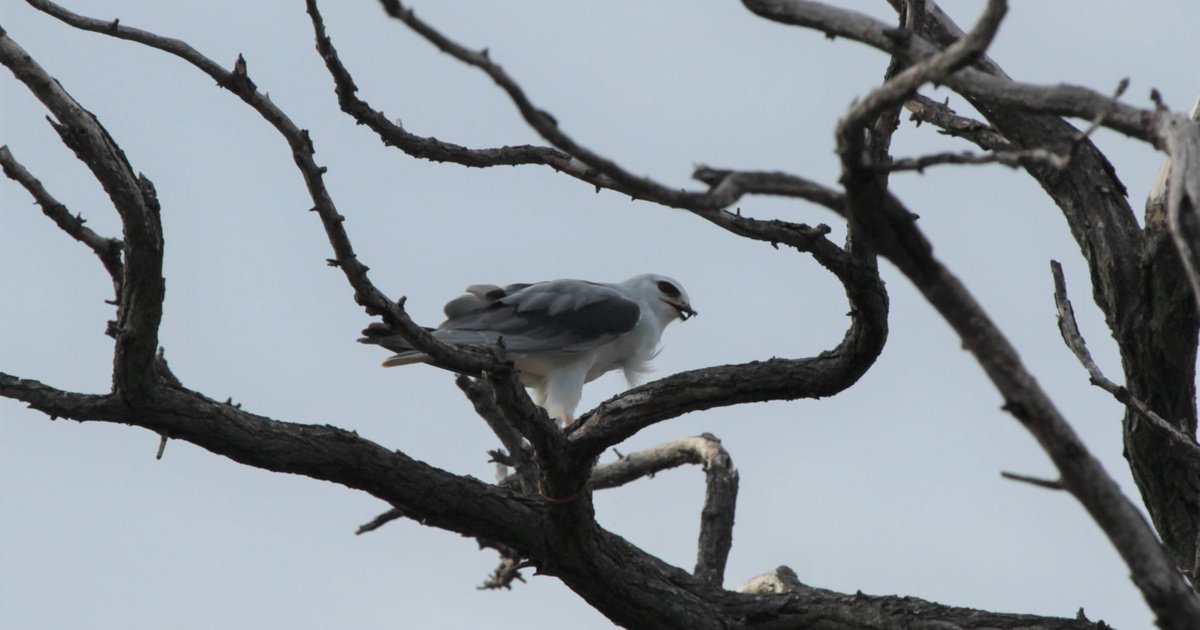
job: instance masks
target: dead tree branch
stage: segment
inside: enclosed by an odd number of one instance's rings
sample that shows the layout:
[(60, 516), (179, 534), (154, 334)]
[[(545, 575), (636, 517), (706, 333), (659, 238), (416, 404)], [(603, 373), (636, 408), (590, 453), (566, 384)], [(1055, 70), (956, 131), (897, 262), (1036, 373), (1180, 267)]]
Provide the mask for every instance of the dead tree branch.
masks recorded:
[(920, 94), (915, 94), (906, 100), (904, 106), (911, 114), (910, 119), (919, 124), (926, 122), (938, 127), (943, 134), (965, 139), (987, 150), (1000, 151), (1012, 150), (1012, 146), (1002, 135), (989, 125), (977, 120), (959, 115), (945, 103), (940, 103)]
[(727, 559), (731, 548), (738, 484), (738, 475), (729, 455), (715, 436), (703, 434), (695, 437), (683, 438), (623, 456), (616, 461), (595, 467), (588, 485), (594, 490), (618, 487), (644, 477), (686, 464), (702, 465), (706, 475), (706, 499), (702, 510), (697, 562), (693, 575), (704, 582), (718, 586), (722, 583)]
[(46, 106), (57, 121), (50, 122), (62, 140), (89, 168), (108, 194), (121, 217), (124, 227), (124, 264), (116, 325), (112, 328), (116, 342), (113, 378), (114, 391), (130, 404), (137, 404), (148, 395), (155, 381), (154, 365), (158, 346), (158, 327), (161, 320), (164, 285), (162, 274), (162, 230), (158, 203), (152, 183), (146, 177), (136, 175), (123, 153), (96, 117), (81, 106), (13, 40), (0, 30), (0, 61)]
[(875, 113), (906, 98), (925, 81), (950, 83), (947, 74), (982, 55), (1003, 14), (1003, 1), (992, 1), (974, 30), (939, 54), (919, 62), (851, 108), (839, 124), (837, 135), (851, 221), (872, 247), (896, 265), (909, 278), (956, 331), (1004, 397), (1007, 409), (1036, 437), (1058, 469), (1065, 487), (1084, 505), (1129, 566), (1135, 582), (1165, 628), (1185, 629), (1200, 623), (1200, 601), (1159, 544), (1156, 535), (1075, 434), (1021, 362), (1015, 350), (957, 278), (933, 257), (931, 246), (911, 219), (912, 214), (884, 189), (873, 170), (864, 164), (863, 133)]
[(1108, 392), (1131, 411), (1149, 422), (1166, 435), (1177, 445), (1191, 451), (1191, 456), (1200, 461), (1200, 446), (1194, 440), (1177, 429), (1152, 410), (1143, 402), (1132, 396), (1126, 388), (1115, 383), (1106, 377), (1094, 361), (1078, 328), (1072, 305), (1067, 296), (1065, 281), (1061, 264), (1056, 261), (1051, 261), (1051, 268), (1055, 287), (1054, 298), (1058, 314), (1058, 326), (1065, 343), (1089, 374), (1089, 381), (1094, 385)]
[[(1071, 166), (1061, 171), (1034, 167), (1026, 169), (1059, 207), (1091, 271), (1093, 300), (1100, 309), (1121, 353), (1126, 386), (1133, 395), (1187, 435), (1194, 435), (1197, 427), (1196, 388), (1197, 339), (1200, 320), (1191, 283), (1177, 247), (1166, 195), (1147, 202), (1143, 231), (1126, 198), (1126, 190), (1108, 160), (1088, 141), (1076, 142), (1080, 131), (1059, 118), (1044, 115), (1037, 107), (1003, 107), (985, 93), (961, 93), (1017, 148), (1073, 146)], [(1124, 443), (1131, 471), (1163, 542), (1170, 548), (1178, 565), (1190, 575), (1197, 572), (1197, 540), (1200, 535), (1200, 487), (1193, 483), (1200, 465), (1186, 450), (1175, 449), (1160, 431), (1138, 431), (1139, 417), (1130, 410), (1124, 418)], [(1156, 109), (1140, 113), (1151, 136), (1168, 128), (1178, 138), (1195, 134), (1197, 127), (1177, 124), (1183, 116)], [(925, 36), (943, 46), (963, 36), (961, 29), (932, 3)], [(1017, 96), (1029, 86), (1005, 83), (1007, 76), (994, 62), (982, 57), (975, 68), (996, 78), (997, 89)], [(1091, 120), (1104, 113), (1103, 125), (1110, 125), (1114, 111), (1126, 112), (1107, 97), (1093, 93), (1090, 112), (1079, 116)], [(1170, 189), (1164, 176), (1162, 190)]]
[(41, 182), (24, 168), (12, 155), (7, 146), (0, 146), (0, 164), (6, 176), (22, 185), (30, 194), (42, 209), (43, 213), (71, 237), (89, 247), (97, 256), (112, 279), (115, 299), (120, 299), (123, 271), (122, 255), (124, 243), (119, 239), (103, 237), (84, 225), (87, 221), (80, 215), (73, 215), (45, 189)]

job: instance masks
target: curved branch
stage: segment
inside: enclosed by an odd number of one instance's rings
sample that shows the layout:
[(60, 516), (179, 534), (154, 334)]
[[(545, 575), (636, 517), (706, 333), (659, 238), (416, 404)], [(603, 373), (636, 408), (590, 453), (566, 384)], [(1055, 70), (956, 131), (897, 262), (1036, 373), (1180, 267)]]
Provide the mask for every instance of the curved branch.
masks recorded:
[[(569, 447), (579, 459), (598, 456), (609, 447), (617, 444), (650, 425), (695, 411), (744, 403), (832, 396), (852, 386), (873, 364), (885, 345), (888, 332), (888, 297), (873, 256), (854, 248), (843, 250), (820, 235), (810, 236), (807, 249), (796, 249), (812, 252), (816, 260), (837, 277), (843, 286), (850, 304), (851, 324), (838, 346), (815, 357), (798, 359), (773, 359), (736, 365), (719, 366), (675, 374), (629, 390), (582, 415), (568, 431)], [(798, 237), (781, 222), (772, 222), (787, 238), (778, 240), (795, 246)]]
[(613, 162), (583, 148), (559, 131), (553, 117), (535, 107), (512, 78), (490, 60), (486, 52), (476, 53), (452, 41), (395, 2), (383, 2), (389, 14), (401, 20), (443, 51), (470, 65), (483, 69), (509, 94), (532, 127), (558, 148), (526, 145), (484, 149), (472, 149), (411, 133), (357, 96), (357, 87), (328, 36), (316, 0), (306, 0), (319, 51), (333, 80), (341, 109), (377, 134), (386, 145), (397, 147), (409, 155), (422, 159), (450, 162), (472, 167), (533, 164), (544, 165), (601, 189), (606, 189), (669, 207), (689, 210), (729, 230), (730, 223), (721, 211), (749, 194), (797, 197), (831, 207), (840, 206), (840, 196), (834, 191), (799, 177), (780, 173), (739, 173), (699, 167), (694, 177), (710, 186), (707, 192), (688, 192), (632, 175)]
[(158, 328), (161, 321), (165, 284), (162, 274), (162, 229), (158, 203), (152, 183), (146, 177), (136, 175), (122, 151), (95, 116), (81, 106), (15, 42), (0, 28), (0, 60), (52, 113), (57, 120), (51, 123), (62, 139), (88, 167), (107, 193), (122, 219), (125, 245), (125, 257), (116, 325), (113, 329), (116, 345), (114, 356), (113, 388), (127, 403), (134, 404), (148, 393), (156, 378), (153, 368), (158, 347)]
[(621, 455), (617, 461), (595, 467), (587, 486), (594, 490), (618, 487), (635, 480), (686, 464), (702, 465), (706, 474), (706, 496), (702, 513), (696, 566), (692, 574), (703, 582), (719, 587), (723, 582), (726, 563), (731, 548), (738, 487), (738, 474), (728, 453), (715, 436), (706, 433), (699, 436), (679, 439), (627, 455)]
[(300, 128), (264, 94), (259, 92), (247, 73), (247, 62), (240, 56), (232, 71), (225, 69), (183, 41), (162, 36), (118, 23), (94, 19), (73, 13), (47, 0), (26, 0), (29, 4), (75, 28), (135, 42), (169, 53), (186, 61), (214, 79), (218, 85), (236, 95), (257, 112), (281, 134), (288, 144), (314, 203), (313, 209), (320, 217), (335, 255), (334, 264), (342, 270), (355, 292), (355, 300), (371, 314), (378, 314), (418, 349), (446, 365), (467, 373), (478, 373), (486, 369), (501, 369), (500, 362), (489, 349), (454, 347), (438, 341), (410, 319), (400, 304), (391, 301), (367, 279), (368, 268), (359, 262), (343, 225), (344, 218), (338, 211), (323, 182), (325, 168), (316, 164), (312, 142), (306, 130)]

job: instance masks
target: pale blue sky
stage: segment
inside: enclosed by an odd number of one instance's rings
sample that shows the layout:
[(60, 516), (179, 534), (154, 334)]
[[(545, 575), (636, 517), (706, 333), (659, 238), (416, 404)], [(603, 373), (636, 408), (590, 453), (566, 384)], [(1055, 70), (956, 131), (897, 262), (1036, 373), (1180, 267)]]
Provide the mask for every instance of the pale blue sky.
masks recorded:
[[(480, 627), (498, 618), (529, 628), (610, 628), (611, 624), (552, 578), (531, 576), (511, 592), (476, 592), (498, 558), (456, 535), (400, 521), (360, 538), (353, 531), (388, 506), (340, 486), (250, 469), (176, 440), (156, 462), (157, 435), (130, 427), (50, 420), (0, 399), (0, 625), (10, 628)], [(1071, 497), (1001, 480), (999, 470), (1053, 477), (1052, 467), (942, 321), (898, 273), (884, 265), (892, 302), (890, 345), (859, 385), (829, 400), (762, 404), (696, 413), (650, 428), (621, 447), (623, 452), (706, 431), (722, 438), (742, 476), (728, 587), (787, 563), (806, 583), (847, 592), (912, 595), (946, 604), (1071, 617), (1079, 608), (1122, 629), (1149, 628), (1150, 614), (1105, 538)], [(136, 44), (73, 30), (15, 0), (4, 0), (0, 24), (113, 133), (135, 167), (154, 181), (164, 210), (167, 291), (161, 339), (174, 371), (191, 388), (283, 421), (335, 424), (453, 472), (492, 479), (486, 453), (497, 443), (446, 374), (433, 368), (378, 369), (383, 352), (353, 342), (368, 321), (341, 274), (324, 264), (330, 249), (284, 142), (257, 114), (184, 62)], [(656, 374), (778, 356), (810, 356), (837, 344), (848, 308), (839, 285), (807, 257), (738, 239), (689, 214), (622, 198), (538, 167), (475, 169), (417, 161), (389, 148), (339, 111), (301, 2), (72, 2), (69, 9), (180, 38), (226, 66), (244, 53), (252, 80), (312, 136), (332, 195), (372, 279), (427, 326), (440, 322), (440, 306), (467, 285), (572, 277), (614, 282), (645, 271), (670, 275), (685, 285), (701, 317), (667, 329)], [(734, 2), (463, 2), (416, 4), (419, 15), (469, 47), (484, 48), (577, 140), (638, 172), (687, 188), (692, 165), (782, 169), (836, 186), (832, 129), (847, 105), (879, 81), (888, 59), (860, 45), (762, 21)], [(1023, 172), (992, 166), (936, 169), (892, 178), (943, 259), (981, 300), (1083, 439), (1136, 501), (1120, 443), (1120, 406), (1094, 387), (1057, 336), (1048, 260), (1062, 260), (1084, 334), (1109, 377), (1120, 378), (1119, 361), (1091, 297), (1085, 267), (1058, 211)], [(40, 214), (22, 188), (0, 181), (0, 371), (83, 392), (107, 391), (110, 376), (110, 283), (94, 257)], [(1014, 2), (991, 54), (1013, 77), (1033, 82), (1071, 82), (1107, 92), (1130, 76), (1129, 102), (1147, 107), (1151, 86), (1175, 109), (1188, 109), (1200, 88), (1200, 4), (1162, 1), (1111, 10), (1071, 3)], [(473, 147), (538, 142), (501, 91), (364, 2), (325, 2), (327, 28), (366, 100), (417, 133)], [(675, 565), (691, 568), (704, 482), (698, 469), (682, 469), (595, 497), (601, 523)], [(0, 140), (64, 203), (103, 235), (119, 233), (117, 217), (99, 187), (44, 122), (45, 110), (5, 72)], [(1146, 146), (1103, 131), (1096, 135), (1140, 209), (1162, 157)], [(745, 214), (840, 226), (832, 213), (794, 200), (744, 199)], [(895, 139), (897, 156), (965, 146), (906, 123)], [(585, 388), (581, 411), (623, 390), (623, 379), (608, 375)], [(952, 2), (944, 8), (965, 25), (977, 16), (980, 2)], [(887, 18), (886, 2), (859, 2), (854, 7)]]

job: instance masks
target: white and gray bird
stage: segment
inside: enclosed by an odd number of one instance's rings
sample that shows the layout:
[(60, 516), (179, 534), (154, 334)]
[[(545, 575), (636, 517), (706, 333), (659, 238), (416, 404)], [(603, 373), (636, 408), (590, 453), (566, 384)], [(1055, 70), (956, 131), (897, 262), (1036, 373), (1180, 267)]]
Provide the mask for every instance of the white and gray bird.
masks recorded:
[[(505, 286), (473, 285), (461, 296), (444, 305), (447, 320), (431, 332), (437, 339), (450, 344), (494, 344), (500, 338), (519, 370), (523, 384), (532, 390), (534, 401), (556, 419), (570, 426), (582, 394), (583, 385), (608, 372), (621, 368), (632, 387), (640, 376), (650, 370), (649, 362), (658, 354), (662, 330), (675, 319), (686, 320), (695, 314), (686, 291), (675, 281), (662, 275), (645, 274), (612, 284), (567, 279)], [(379, 345), (398, 353), (383, 362), (384, 368), (431, 361), (428, 356), (418, 351), (386, 325), (375, 323), (363, 331), (362, 343)]]

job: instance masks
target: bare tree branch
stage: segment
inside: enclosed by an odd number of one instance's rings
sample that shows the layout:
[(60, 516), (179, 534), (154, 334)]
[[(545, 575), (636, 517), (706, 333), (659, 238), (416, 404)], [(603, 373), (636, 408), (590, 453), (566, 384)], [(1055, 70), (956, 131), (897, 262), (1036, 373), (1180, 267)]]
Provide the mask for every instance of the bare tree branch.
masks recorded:
[(355, 292), (355, 300), (371, 314), (382, 315), (385, 321), (415, 347), (441, 363), (467, 373), (481, 373), (484, 369), (503, 370), (502, 364), (491, 350), (475, 347), (453, 347), (436, 340), (407, 316), (401, 304), (391, 301), (370, 282), (366, 275), (368, 268), (359, 262), (343, 225), (344, 218), (338, 211), (323, 182), (325, 168), (316, 164), (311, 140), (306, 130), (301, 129), (268, 98), (258, 90), (247, 74), (247, 62), (240, 56), (232, 72), (225, 69), (184, 42), (120, 24), (80, 16), (46, 0), (26, 0), (30, 5), (76, 28), (136, 42), (174, 55), (193, 65), (214, 79), (217, 84), (235, 94), (254, 109), (284, 137), (292, 151), (293, 158), (304, 179), (315, 205), (312, 209), (320, 216), (335, 255), (336, 266), (342, 270)]
[[(508, 93), (532, 127), (558, 148), (523, 145), (490, 149), (471, 149), (412, 134), (356, 96), (357, 86), (341, 61), (327, 33), (315, 0), (306, 0), (317, 41), (317, 48), (334, 80), (340, 106), (358, 122), (374, 130), (387, 145), (394, 146), (417, 158), (451, 162), (474, 167), (527, 164), (545, 165), (601, 189), (608, 189), (665, 206), (688, 210), (730, 231), (762, 241), (781, 242), (773, 236), (772, 223), (743, 218), (723, 211), (746, 194), (774, 195), (796, 197), (828, 205), (833, 192), (795, 176), (740, 173), (701, 168), (705, 175), (695, 177), (711, 187), (708, 192), (687, 192), (630, 174), (615, 163), (582, 147), (558, 130), (553, 116), (535, 107), (514, 80), (490, 60), (486, 52), (474, 52), (452, 41), (396, 2), (382, 2), (389, 15), (401, 20), (444, 52), (485, 71)], [(719, 172), (726, 176), (718, 179), (713, 176)]]
[(509, 422), (497, 404), (493, 390), (482, 380), (470, 378), (464, 375), (459, 375), (456, 380), (457, 385), (472, 403), (476, 411), (485, 421), (500, 440), (512, 460), (512, 465), (516, 470), (518, 477), (529, 475), (536, 475), (536, 465), (533, 454), (524, 438)]
[(729, 202), (724, 207), (732, 205), (744, 194), (757, 194), (801, 198), (823, 206), (840, 214), (844, 202), (841, 193), (816, 183), (794, 175), (778, 172), (760, 172), (719, 169), (706, 166), (697, 166), (691, 177), (712, 187), (713, 194), (719, 194), (727, 197)]
[(1043, 149), (1033, 149), (1024, 151), (1000, 152), (984, 154), (977, 154), (970, 152), (945, 152), (913, 158), (904, 158), (888, 163), (871, 165), (871, 169), (882, 172), (913, 171), (922, 172), (930, 166), (950, 164), (969, 165), (994, 164), (998, 163), (1006, 166), (1015, 167), (1027, 162), (1040, 162), (1051, 168), (1063, 168), (1069, 162), (1069, 158)]
[[(442, 471), (366, 440), (351, 432), (328, 425), (304, 425), (273, 420), (206, 398), (194, 392), (172, 388), (158, 392), (151, 407), (133, 412), (112, 395), (84, 395), (65, 392), (37, 382), (0, 373), (0, 395), (21, 400), (48, 415), (82, 421), (113, 422), (137, 426), (197, 445), (238, 462), (271, 471), (299, 474), (364, 491), (388, 502), (405, 506), (405, 515), (427, 525), (444, 528), (477, 538), (510, 540), (523, 547), (532, 542), (527, 551), (538, 555), (538, 533), (529, 529), (538, 519), (536, 508), (527, 501), (509, 500), (511, 493), (479, 481)], [(464, 528), (460, 520), (473, 518), (471, 513), (483, 519)]]
[[(834, 208), (841, 204), (835, 195), (799, 178), (778, 175), (743, 175), (730, 171), (714, 185), (716, 171), (701, 169), (697, 174), (713, 187), (709, 193), (687, 193), (630, 174), (613, 162), (587, 150), (562, 133), (553, 117), (535, 107), (515, 81), (484, 53), (471, 51), (443, 35), (396, 2), (384, 1), (385, 10), (446, 53), (487, 73), (512, 99), (528, 123), (548, 141), (611, 178), (634, 196), (689, 210), (735, 234), (774, 244), (786, 244), (810, 254), (846, 283), (848, 275), (865, 284), (857, 288), (846, 285), (856, 319), (842, 345), (827, 355), (849, 360), (852, 370), (835, 364), (833, 380), (843, 387), (853, 384), (882, 348), (886, 333), (886, 296), (877, 277), (874, 262), (847, 253), (823, 238), (825, 230), (778, 221), (761, 221), (720, 210), (735, 201), (746, 189), (803, 197)], [(714, 397), (687, 406), (671, 408), (655, 400), (661, 414), (641, 414), (642, 426), (701, 408), (731, 404), (762, 396), (766, 399), (790, 399), (808, 395), (806, 384), (792, 381), (784, 391), (764, 386), (748, 393), (740, 384), (734, 389), (713, 389)], [(592, 414), (593, 425), (576, 434), (579, 440), (572, 443), (571, 473), (561, 476), (583, 482), (581, 465), (637, 430), (630, 423), (612, 432), (598, 425), (608, 425), (606, 414)], [(318, 38), (318, 45), (336, 81), (340, 75), (344, 93), (349, 95), (348, 77), (327, 41), (315, 3), (310, 0), (309, 9)], [(659, 390), (672, 388), (673, 383), (651, 383)], [(858, 316), (873, 317), (871, 321), (861, 326)], [(573, 497), (569, 484), (566, 492), (553, 496)], [(815, 364), (807, 361), (801, 369), (811, 369)], [(831, 394), (818, 384), (814, 389)], [(517, 427), (528, 438), (526, 428)], [(544, 452), (535, 442), (535, 451)], [(736, 370), (727, 366), (726, 373)]]
[[(1003, 2), (992, 1), (973, 31), (947, 48), (945, 52), (918, 63), (850, 109), (839, 124), (838, 137), (851, 222), (868, 240), (869, 244), (900, 268), (958, 333), (1003, 396), (1008, 410), (1032, 432), (1059, 470), (1064, 486), (1084, 505), (1129, 566), (1134, 580), (1164, 628), (1188, 628), (1200, 624), (1200, 600), (1183, 579), (1136, 508), (1121, 493), (1118, 487), (1096, 461), (1024, 367), (1013, 348), (962, 284), (933, 257), (931, 246), (912, 221), (910, 212), (886, 191), (872, 170), (864, 166), (863, 131), (876, 112), (907, 97), (924, 81), (942, 81), (965, 62), (980, 56), (995, 31)], [(805, 4), (794, 1), (789, 7)]]
[(731, 548), (738, 484), (738, 475), (727, 452), (716, 437), (706, 433), (699, 436), (679, 439), (620, 457), (617, 461), (597, 466), (593, 472), (588, 487), (594, 490), (618, 487), (643, 477), (686, 464), (701, 464), (706, 474), (706, 497), (701, 516), (701, 524), (696, 568), (693, 573), (700, 580), (718, 586), (722, 583), (727, 559)]
[(1200, 446), (1194, 440), (1177, 429), (1153, 411), (1144, 403), (1131, 395), (1125, 387), (1116, 384), (1106, 377), (1094, 361), (1078, 328), (1072, 305), (1067, 297), (1065, 281), (1061, 264), (1056, 261), (1051, 261), (1051, 267), (1055, 288), (1054, 297), (1058, 315), (1058, 324), (1063, 340), (1088, 373), (1090, 382), (1094, 385), (1108, 392), (1140, 417), (1145, 419), (1162, 431), (1176, 444), (1190, 451), (1192, 456), (1200, 463)]
[(1200, 307), (1200, 98), (1198, 96), (1187, 119), (1174, 117), (1169, 124), (1172, 129), (1167, 136), (1174, 140), (1169, 143), (1168, 157), (1163, 169), (1169, 168), (1170, 174), (1166, 179), (1165, 196), (1157, 202), (1165, 202), (1170, 230), (1186, 270), (1198, 307)]
[(991, 126), (968, 117), (960, 116), (945, 103), (939, 103), (920, 94), (915, 94), (906, 100), (904, 105), (911, 113), (910, 119), (918, 122), (927, 122), (939, 128), (947, 135), (966, 139), (985, 149), (996, 151), (1007, 151), (1012, 149), (1012, 145), (998, 132)]
[(387, 511), (379, 515), (367, 523), (363, 524), (356, 530), (355, 535), (361, 535), (376, 530), (388, 523), (405, 517), (404, 512), (396, 508), (392, 508)]
[[(367, 267), (358, 261), (343, 225), (344, 218), (337, 210), (323, 182), (324, 168), (316, 164), (311, 140), (306, 130), (299, 129), (269, 98), (259, 92), (248, 76), (246, 62), (240, 55), (233, 71), (228, 72), (184, 42), (121, 25), (79, 16), (45, 0), (28, 0), (30, 4), (75, 27), (137, 42), (175, 55), (194, 65), (216, 80), (218, 84), (236, 94), (275, 127), (291, 147), (294, 160), (302, 174), (336, 256), (335, 261), (355, 291), (355, 300), (370, 313), (383, 315), (386, 323), (419, 350), (430, 356), (438, 364), (462, 373), (487, 374), (509, 418), (546, 460), (541, 474), (571, 487), (582, 487), (587, 475), (579, 471), (591, 465), (575, 465), (558, 446), (563, 440), (556, 428), (530, 400), (512, 364), (493, 348), (474, 346), (453, 346), (440, 342), (410, 319), (399, 303), (391, 302), (366, 277)], [(157, 305), (161, 315), (160, 299)]]
[[(1187, 435), (1195, 435), (1197, 424), (1196, 389), (1197, 336), (1200, 326), (1194, 293), (1180, 257), (1166, 204), (1151, 200), (1147, 205), (1143, 231), (1126, 199), (1126, 191), (1108, 160), (1089, 141), (1077, 142), (1079, 131), (1064, 121), (1032, 109), (996, 105), (996, 99), (982, 93), (964, 95), (1017, 148), (1073, 146), (1071, 165), (1062, 171), (1032, 167), (1026, 169), (1059, 206), (1090, 268), (1094, 301), (1100, 308), (1121, 353), (1126, 385), (1132, 394)], [(1132, 473), (1159, 534), (1185, 572), (1194, 573), (1200, 529), (1200, 487), (1194, 483), (1200, 464), (1184, 450), (1175, 449), (1161, 432), (1136, 430), (1143, 422), (1130, 410), (1123, 421), (1125, 449)], [(942, 45), (961, 37), (962, 31), (941, 10), (933, 10), (927, 23), (926, 36)], [(1141, 114), (1147, 125), (1162, 130), (1170, 126), (1177, 137), (1189, 133), (1187, 127), (1172, 124), (1181, 117), (1158, 108)], [(1112, 110), (1107, 98), (1095, 94), (1091, 118)], [(991, 60), (981, 59), (977, 67), (995, 77), (1007, 76)], [(1026, 86), (1014, 84), (1013, 90), (1022, 91)], [(1111, 112), (1103, 123), (1111, 122)]]
[[(864, 99), (851, 106), (839, 124), (840, 129), (853, 129), (863, 127), (867, 121), (875, 118), (886, 108), (898, 106), (924, 84), (941, 81), (955, 71), (971, 63), (985, 52), (994, 37), (1007, 10), (1007, 4), (1002, 1), (989, 1), (986, 6), (984, 14), (971, 32), (948, 47), (944, 51), (913, 64), (873, 91)], [(903, 39), (907, 41), (912, 38), (898, 38), (893, 35), (892, 39)]]
[(1048, 480), (1030, 476), (1022, 475), (1005, 471), (1001, 471), (1001, 476), (1006, 479), (1025, 483), (1039, 487), (1052, 490), (1066, 490), (1060, 480)]
[(88, 246), (97, 256), (111, 277), (114, 288), (114, 297), (119, 299), (121, 294), (121, 280), (123, 273), (122, 253), (124, 244), (119, 239), (103, 237), (84, 225), (86, 221), (81, 215), (74, 216), (44, 188), (41, 182), (25, 169), (12, 155), (7, 146), (0, 146), (0, 164), (6, 176), (22, 185), (31, 195), (47, 217), (74, 239)]
[[(384, 142), (420, 159), (450, 162), (472, 167), (487, 167), (505, 165), (545, 165), (601, 189), (607, 189), (672, 207), (688, 209), (698, 213), (711, 213), (732, 205), (744, 194), (783, 194), (730, 182), (723, 187), (714, 182), (709, 193), (687, 193), (630, 175), (612, 164), (623, 176), (613, 177), (607, 169), (599, 168), (570, 148), (576, 145), (564, 135), (556, 133), (563, 145), (542, 134), (559, 148), (526, 145), (481, 149), (472, 149), (413, 134), (355, 95), (358, 89), (327, 34), (316, 0), (306, 0), (307, 8), (316, 34), (317, 48), (333, 78), (340, 107), (358, 122), (371, 128)], [(556, 127), (553, 117), (533, 106), (516, 83), (501, 68), (489, 61), (486, 51), (477, 53), (451, 41), (397, 3), (383, 2), (388, 14), (403, 21), (442, 50), (464, 62), (483, 69), (512, 97), (527, 120), (539, 132)]]
[(116, 346), (113, 375), (114, 391), (130, 404), (135, 404), (147, 395), (155, 377), (153, 367), (158, 346), (158, 327), (161, 320), (164, 285), (162, 274), (162, 230), (158, 204), (152, 183), (145, 177), (136, 175), (123, 153), (95, 116), (82, 107), (15, 42), (0, 29), (0, 60), (51, 112), (58, 122), (50, 122), (62, 139), (89, 168), (108, 194), (121, 217), (124, 227), (125, 257), (115, 332)]

